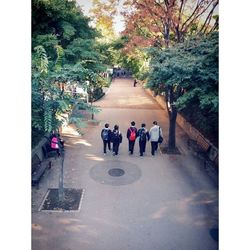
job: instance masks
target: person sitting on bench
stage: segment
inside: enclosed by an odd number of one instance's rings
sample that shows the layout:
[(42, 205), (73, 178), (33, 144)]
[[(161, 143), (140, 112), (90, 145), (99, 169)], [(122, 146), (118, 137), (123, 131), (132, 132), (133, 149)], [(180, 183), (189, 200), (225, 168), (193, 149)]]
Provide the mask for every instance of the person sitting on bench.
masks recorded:
[(50, 137), (50, 143), (51, 149), (57, 151), (58, 156), (60, 156), (60, 146), (63, 151), (64, 149), (64, 141), (60, 138), (60, 134), (59, 133), (55, 133), (55, 131), (53, 131), (51, 136)]

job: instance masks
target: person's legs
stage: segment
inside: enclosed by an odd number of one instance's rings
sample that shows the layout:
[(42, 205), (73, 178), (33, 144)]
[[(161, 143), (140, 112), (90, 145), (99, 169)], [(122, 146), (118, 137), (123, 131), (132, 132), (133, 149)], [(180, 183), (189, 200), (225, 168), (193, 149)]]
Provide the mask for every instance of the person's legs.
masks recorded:
[(131, 154), (133, 154), (134, 149), (135, 141), (131, 141)]
[(143, 156), (143, 142), (139, 141), (139, 146), (140, 156)]
[(142, 152), (145, 153), (146, 147), (146, 141), (143, 141), (142, 144)]
[(151, 141), (151, 154), (154, 155), (154, 142)]
[(108, 149), (111, 150), (111, 144), (109, 140), (108, 143)]
[(129, 140), (129, 151), (132, 155), (133, 148), (132, 150), (132, 141)]
[(117, 155), (118, 151), (118, 144), (117, 143), (113, 143), (113, 154), (116, 155)]
[(157, 142), (153, 141), (151, 141), (151, 154), (154, 155), (155, 155), (156, 148), (157, 144)]
[(103, 140), (103, 151), (105, 155), (106, 153), (107, 141)]
[(120, 143), (117, 143), (117, 149), (115, 154), (118, 155), (119, 149), (119, 147)]

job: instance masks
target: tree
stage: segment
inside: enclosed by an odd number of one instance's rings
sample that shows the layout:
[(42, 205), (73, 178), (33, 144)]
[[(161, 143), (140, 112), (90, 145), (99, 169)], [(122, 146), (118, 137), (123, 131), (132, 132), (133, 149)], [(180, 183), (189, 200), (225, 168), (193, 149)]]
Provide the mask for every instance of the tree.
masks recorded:
[(166, 49), (160, 52), (155, 50), (151, 51), (153, 59), (150, 64), (151, 66), (151, 71), (149, 74), (148, 86), (153, 89), (159, 92), (163, 92), (165, 95), (170, 122), (169, 129), (168, 152), (176, 152), (175, 133), (175, 124), (177, 113), (177, 111), (183, 109), (192, 103), (196, 103), (199, 109), (207, 112), (207, 116), (214, 114), (218, 115), (218, 33), (216, 32), (204, 37), (192, 39), (179, 44), (174, 47)]
[(131, 38), (127, 46), (131, 48), (138, 46), (164, 46), (168, 47), (172, 44), (182, 42), (184, 41), (187, 35), (192, 35), (212, 32), (218, 28), (218, 15), (213, 15), (217, 10), (218, 0), (167, 0), (127, 0), (124, 4), (126, 7), (123, 13), (125, 18), (126, 26), (124, 34)]
[[(64, 92), (64, 87), (67, 84), (75, 84), (79, 85), (83, 88), (88, 89), (86, 81), (90, 81), (96, 93), (101, 91), (103, 85), (107, 84), (107, 80), (101, 77), (101, 72), (105, 71), (107, 67), (106, 62), (106, 56), (101, 56), (100, 45), (96, 39), (101, 36), (95, 28), (89, 27), (90, 18), (84, 16), (80, 8), (76, 3), (76, 1), (60, 0), (47, 1), (43, 0), (33, 0), (32, 3), (32, 139), (38, 134), (43, 135), (44, 132), (49, 132), (53, 129), (59, 127), (62, 121), (60, 115), (62, 113), (71, 110), (75, 101), (69, 93)], [(70, 121), (78, 122), (80, 117), (72, 116)], [(87, 104), (82, 103), (81, 106), (85, 106), (85, 108), (90, 109)]]
[(92, 18), (95, 24), (96, 29), (100, 32), (102, 36), (101, 41), (104, 42), (108, 43), (112, 41), (116, 36), (114, 29), (114, 17), (117, 13), (117, 1), (115, 0), (102, 1), (100, 0), (93, 0), (92, 3), (92, 7), (90, 11), (91, 15), (92, 13)]
[[(183, 82), (183, 78), (191, 76), (188, 66), (194, 56), (188, 55), (188, 52), (177, 47), (194, 37), (212, 33), (218, 29), (218, 15), (216, 15), (218, 4), (218, 0), (171, 0), (167, 1), (163, 0), (127, 0), (124, 5), (127, 7), (123, 13), (125, 18), (126, 26), (125, 31), (122, 33), (127, 36), (128, 42), (125, 47), (126, 52), (132, 54), (138, 49), (147, 48), (155, 48), (154, 53), (150, 53), (152, 60), (150, 66), (155, 69), (150, 75), (151, 83), (147, 85), (160, 93), (165, 93), (170, 125), (169, 132), (168, 152), (172, 152), (176, 151), (175, 138), (175, 131), (177, 112), (177, 107), (176, 105), (178, 98), (182, 96), (184, 90), (183, 86), (187, 87)], [(173, 67), (168, 64), (168, 68), (157, 59), (164, 61), (163, 55), (167, 56)], [(162, 76), (158, 76), (157, 71), (162, 72)], [(184, 104), (184, 99), (178, 99), (182, 100)], [(153, 84), (152, 79), (155, 79)], [(186, 81), (186, 83), (192, 84)]]

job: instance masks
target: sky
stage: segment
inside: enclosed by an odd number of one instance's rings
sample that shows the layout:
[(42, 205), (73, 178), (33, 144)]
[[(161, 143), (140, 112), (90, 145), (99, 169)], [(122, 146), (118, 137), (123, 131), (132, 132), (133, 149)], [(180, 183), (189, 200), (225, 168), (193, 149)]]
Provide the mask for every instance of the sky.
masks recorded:
[[(116, 33), (119, 34), (119, 32), (123, 31), (124, 27), (124, 24), (123, 17), (119, 14), (115, 17), (114, 22), (114, 28)], [(89, 11), (92, 6), (92, 1), (90, 0), (76, 0), (77, 3), (81, 6), (83, 11), (85, 15), (88, 15)], [(121, 6), (123, 1), (120, 1), (119, 7), (120, 6)]]

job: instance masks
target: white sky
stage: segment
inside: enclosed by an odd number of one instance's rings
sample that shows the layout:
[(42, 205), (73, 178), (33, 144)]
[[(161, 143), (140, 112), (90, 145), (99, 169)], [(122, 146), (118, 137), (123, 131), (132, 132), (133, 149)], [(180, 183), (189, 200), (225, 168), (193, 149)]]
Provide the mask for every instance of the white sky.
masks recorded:
[[(114, 20), (114, 28), (117, 33), (121, 32), (122, 30), (123, 32), (124, 26), (123, 18), (120, 14), (116, 16)], [(85, 15), (88, 15), (88, 13), (92, 5), (92, 1), (90, 0), (76, 0), (77, 3), (81, 6), (83, 11)], [(123, 1), (120, 1), (119, 7), (120, 6), (121, 6)]]

